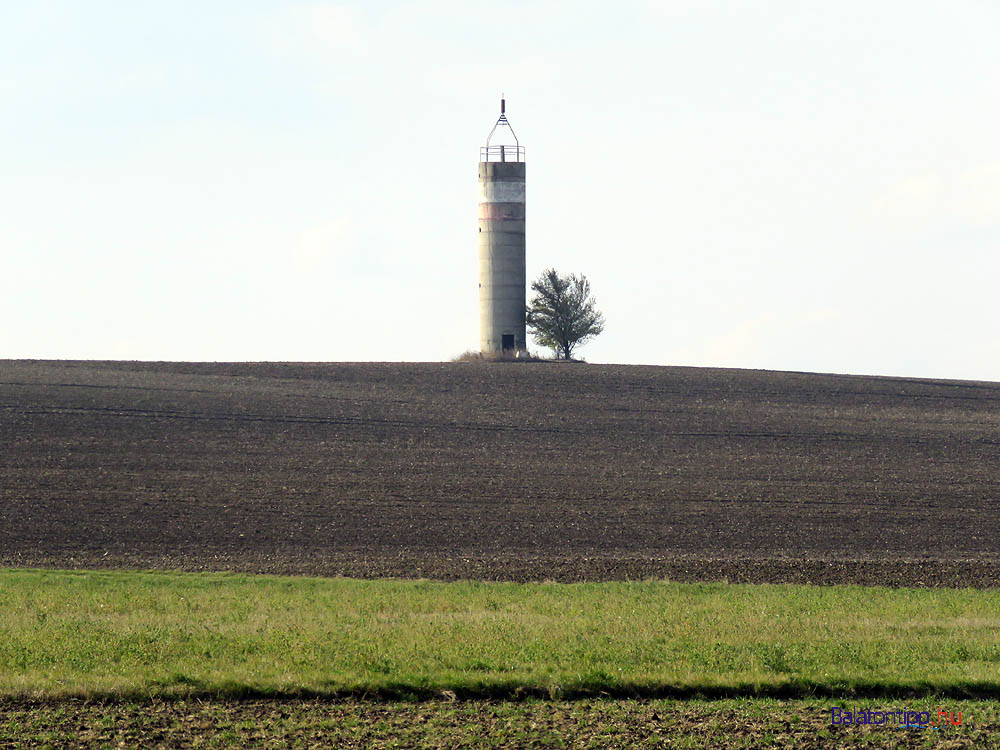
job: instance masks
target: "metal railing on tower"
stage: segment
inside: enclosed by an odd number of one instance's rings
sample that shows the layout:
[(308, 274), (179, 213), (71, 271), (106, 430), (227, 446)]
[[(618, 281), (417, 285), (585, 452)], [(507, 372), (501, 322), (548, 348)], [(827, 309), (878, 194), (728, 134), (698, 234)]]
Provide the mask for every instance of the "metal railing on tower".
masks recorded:
[(518, 145), (500, 145), (496, 146), (484, 146), (480, 148), (480, 162), (521, 162), (525, 161), (525, 148)]

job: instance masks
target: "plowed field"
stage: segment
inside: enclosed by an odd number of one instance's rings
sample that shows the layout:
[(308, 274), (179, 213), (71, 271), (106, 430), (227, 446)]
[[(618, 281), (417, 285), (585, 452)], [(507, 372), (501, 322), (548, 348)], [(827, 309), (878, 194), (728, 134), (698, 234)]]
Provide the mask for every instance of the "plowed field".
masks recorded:
[(543, 363), (365, 364), (229, 364), (0, 361), (0, 566), (220, 569), (332, 575), (564, 580), (668, 577), (680, 580), (778, 581), (904, 585), (993, 586), (1000, 580), (1000, 384), (755, 371)]
[[(669, 701), (560, 701), (501, 703), (473, 701), (376, 702), (280, 701), (207, 702), (199, 700), (166, 703), (112, 704), (73, 701), (53, 704), (0, 701), (0, 748), (68, 749), (121, 747), (162, 748), (279, 748), (283, 750), (417, 748), (505, 748), (516, 749), (561, 748), (610, 750), (632, 748), (793, 748), (807, 750), (846, 747), (870, 750), (1000, 748), (996, 707), (986, 703), (947, 703), (949, 709), (962, 712), (962, 725), (939, 730), (868, 726), (855, 727), (831, 726), (830, 701), (688, 703)], [(935, 716), (935, 703), (919, 707)], [(895, 706), (877, 704), (868, 710), (884, 710)]]

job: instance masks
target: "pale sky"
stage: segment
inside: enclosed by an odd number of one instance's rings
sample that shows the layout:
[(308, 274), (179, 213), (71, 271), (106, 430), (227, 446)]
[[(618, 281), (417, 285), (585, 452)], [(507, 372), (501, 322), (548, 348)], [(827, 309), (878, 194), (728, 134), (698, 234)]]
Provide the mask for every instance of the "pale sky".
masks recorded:
[(547, 267), (587, 275), (607, 321), (606, 332), (579, 351), (590, 362), (739, 367), (1000, 381), (1000, 135), (1000, 5), (993, 0), (931, 0), (555, 2), (369, 2), (0, 0), (0, 358), (93, 358), (166, 360), (444, 360), (478, 345), (476, 189), (478, 150), (496, 120), (501, 91), (527, 160), (527, 259), (529, 280)]

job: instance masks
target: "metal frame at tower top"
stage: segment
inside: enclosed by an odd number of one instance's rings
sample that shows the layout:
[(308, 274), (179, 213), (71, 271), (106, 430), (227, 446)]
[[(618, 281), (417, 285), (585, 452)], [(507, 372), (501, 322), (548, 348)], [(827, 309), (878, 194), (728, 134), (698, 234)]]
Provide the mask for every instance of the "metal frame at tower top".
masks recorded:
[[(480, 162), (524, 162), (525, 149), (519, 145), (516, 134), (505, 115), (505, 99), (501, 97), (501, 111), (500, 116), (487, 137), (485, 146), (480, 148)], [(490, 141), (500, 125), (505, 125), (510, 132), (514, 139), (514, 145), (504, 145), (490, 146)]]

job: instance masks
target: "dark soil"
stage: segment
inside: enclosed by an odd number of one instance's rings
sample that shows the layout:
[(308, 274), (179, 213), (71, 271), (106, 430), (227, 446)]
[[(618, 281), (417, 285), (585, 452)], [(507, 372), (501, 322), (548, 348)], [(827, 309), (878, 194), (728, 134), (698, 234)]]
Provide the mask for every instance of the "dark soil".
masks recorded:
[[(961, 725), (940, 728), (909, 729), (890, 726), (832, 726), (830, 707), (844, 702), (722, 703), (679, 703), (668, 701), (534, 701), (513, 703), (469, 701), (374, 702), (256, 701), (238, 702), (192, 701), (137, 703), (62, 702), (46, 703), (0, 701), (0, 749), (13, 748), (296, 748), (467, 748), (674, 748), (796, 748), (810, 750), (835, 747), (892, 748), (999, 748), (1000, 740), (995, 704), (943, 702), (939, 705), (956, 718), (961, 711)], [(868, 707), (871, 711), (925, 710), (937, 720), (936, 704), (916, 706), (904, 701)]]
[(1000, 585), (1000, 384), (733, 370), (539, 363), (372, 364), (234, 364), (4, 361), (0, 363), (0, 566), (220, 569), (302, 574), (573, 581), (656, 577), (702, 580), (973, 586)]

